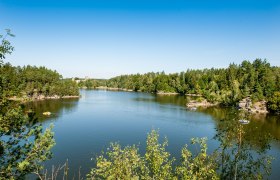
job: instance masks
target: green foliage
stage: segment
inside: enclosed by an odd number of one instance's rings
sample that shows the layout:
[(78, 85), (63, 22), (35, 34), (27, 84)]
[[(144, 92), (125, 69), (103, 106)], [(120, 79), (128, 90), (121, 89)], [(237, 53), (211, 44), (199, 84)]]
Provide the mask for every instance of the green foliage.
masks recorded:
[(278, 112), (279, 114), (280, 110), (280, 92), (278, 91), (279, 92), (274, 92), (273, 96), (268, 99), (268, 101), (267, 105), (269, 110), (273, 112)]
[(267, 154), (267, 150), (270, 149), (269, 141), (270, 137), (262, 136), (251, 136), (255, 133), (247, 129), (245, 132), (245, 128), (253, 129), (239, 123), (238, 120), (244, 118), (244, 114), (237, 114), (235, 113), (231, 115), (218, 125), (217, 129), (217, 133), (214, 139), (218, 140), (220, 143), (220, 147), (218, 150), (220, 151), (218, 160), (219, 162), (218, 166), (220, 174), (220, 179), (263, 179), (269, 176), (271, 171), (271, 165), (272, 157)]
[(14, 96), (25, 96), (31, 98), (36, 98), (41, 95), (46, 96), (55, 96), (53, 95), (62, 96), (75, 96), (79, 95), (79, 91), (78, 87), (76, 83), (70, 80), (62, 80), (60, 74), (55, 71), (48, 69), (44, 67), (27, 66), (21, 67), (15, 67), (7, 63), (2, 65), (0, 72), (2, 75), (1, 79), (2, 81), (2, 86), (3, 92), (7, 97)]
[(146, 143), (147, 143), (146, 150), (145, 159), (148, 167), (150, 171), (149, 176), (153, 179), (171, 179), (172, 177), (172, 164), (174, 160), (175, 159), (170, 159), (170, 153), (166, 151), (165, 147), (169, 144), (166, 138), (162, 145), (158, 141), (159, 135), (157, 131), (153, 130), (152, 131), (152, 132), (148, 135)]
[(94, 167), (88, 175), (87, 174), (88, 179), (146, 179), (150, 180), (155, 179), (195, 179), (218, 179), (218, 175), (215, 170), (217, 169), (217, 162), (214, 160), (216, 156), (206, 154), (207, 147), (205, 138), (192, 140), (192, 144), (199, 144), (200, 148), (200, 152), (196, 155), (192, 155), (185, 145), (182, 151), (182, 161), (174, 169), (174, 164), (175, 158), (170, 158), (170, 153), (166, 151), (165, 147), (167, 146), (167, 142), (166, 138), (162, 144), (158, 142), (159, 135), (157, 131), (153, 130), (148, 134), (147, 141), (146, 152), (144, 156), (139, 155), (137, 146), (126, 146), (123, 150), (118, 143), (112, 143), (106, 154), (107, 158), (103, 155), (96, 157), (97, 164), (95, 169)]
[(193, 138), (190, 143), (195, 146), (196, 154), (191, 153), (186, 144), (181, 151), (181, 160), (175, 164), (175, 158), (171, 158), (170, 153), (166, 151), (167, 142), (166, 138), (161, 145), (158, 140), (159, 136), (158, 131), (152, 130), (147, 137), (146, 153), (142, 156), (139, 154), (138, 149), (135, 145), (123, 148), (117, 143), (112, 143), (105, 155), (98, 156), (96, 160), (98, 165), (87, 175), (88, 179), (146, 179), (150, 180), (155, 179), (186, 179), (186, 180), (201, 179), (262, 179), (266, 177), (270, 174), (272, 157), (266, 155), (265, 151), (269, 148), (269, 144), (265, 143), (266, 145), (259, 149), (253, 152), (252, 147), (253, 144), (247, 140), (247, 136), (244, 131), (242, 125), (226, 121), (220, 126), (229, 126), (223, 131), (219, 130), (216, 138), (218, 138), (221, 143), (220, 152), (215, 151), (211, 154), (207, 154), (207, 149), (206, 138)]
[(207, 149), (206, 138), (193, 138), (192, 140), (192, 144), (199, 144), (201, 149), (199, 153), (194, 157), (191, 152), (187, 149), (187, 144), (182, 150), (181, 164), (177, 167), (176, 168), (176, 173), (180, 180), (181, 179), (191, 180), (196, 179), (219, 179), (219, 177), (216, 171), (218, 167), (218, 165), (216, 161), (218, 155), (214, 153), (213, 155), (207, 155)]
[(143, 158), (139, 155), (137, 146), (128, 146), (123, 149), (122, 149), (120, 145), (116, 143), (112, 143), (106, 154), (109, 158), (106, 158), (102, 155), (98, 157), (97, 158), (97, 167), (91, 170), (91, 171), (88, 175), (89, 180), (90, 179), (122, 179), (126, 180), (131, 179), (145, 179), (146, 174), (148, 169), (145, 166)]
[(77, 78), (74, 80), (78, 80), (78, 86), (81, 88), (88, 88), (88, 89), (92, 88), (101, 87), (101, 86), (105, 87), (106, 85), (106, 80), (104, 79), (80, 79)]
[(5, 59), (5, 55), (7, 54), (11, 54), (14, 49), (13, 45), (12, 47), (11, 44), (7, 39), (7, 37), (14, 37), (14, 35), (12, 34), (10, 29), (6, 29), (6, 34), (5, 36), (1, 35), (0, 36), (1, 41), (0, 50), (0, 65), (2, 64), (2, 60)]
[(93, 86), (93, 82), (89, 80), (87, 80), (84, 82), (85, 86), (85, 87), (90, 88), (94, 87)]
[(0, 35), (1, 44), (0, 47), (0, 71), (1, 77), (0, 82), (2, 95), (6, 97), (17, 96), (33, 98), (37, 98), (39, 96), (55, 96), (53, 95), (62, 96), (75, 96), (79, 95), (79, 92), (77, 84), (69, 80), (63, 80), (61, 75), (55, 71), (48, 69), (44, 67), (37, 67), (28, 65), (23, 67), (15, 67), (8, 63), (4, 64), (3, 60), (6, 54), (11, 54), (14, 48), (12, 47), (10, 43), (7, 39), (10, 36), (14, 36), (8, 29), (5, 36)]
[(70, 80), (60, 80), (62, 81), (58, 81), (52, 86), (50, 86), (48, 93), (48, 95), (52, 96), (57, 95), (61, 97), (66, 96), (75, 96), (79, 95), (79, 91), (78, 87), (76, 83)]
[[(34, 113), (30, 112), (26, 114), (23, 111), (20, 105), (16, 102), (9, 102), (6, 97), (16, 92), (21, 87), (19, 83), (22, 76), (19, 76), (22, 69), (13, 67), (8, 64), (3, 65), (1, 62), (0, 67), (0, 166), (0, 179), (24, 179), (26, 174), (34, 172), (38, 172), (43, 168), (42, 163), (44, 161), (51, 158), (51, 154), (50, 150), (54, 144), (53, 134), (51, 130), (52, 126), (43, 132), (42, 126), (37, 123), (37, 118), (34, 117)], [(6, 54), (11, 53), (13, 49), (8, 41), (0, 35), (0, 38), (3, 38), (0, 47), (0, 59), (4, 59)], [(7, 31), (7, 35), (11, 36), (10, 31)], [(35, 85), (36, 81), (34, 81)]]
[(37, 120), (32, 113), (25, 115), (20, 107), (15, 104), (6, 103), (1, 107), (0, 120), (0, 144), (1, 148), (0, 159), (0, 177), (6, 178), (8, 179), (13, 178), (17, 179), (23, 177), (27, 174), (42, 168), (42, 162), (46, 160), (51, 158), (51, 154), (50, 150), (54, 144), (53, 133), (51, 132), (52, 126), (48, 128), (43, 132), (42, 126), (37, 124)]

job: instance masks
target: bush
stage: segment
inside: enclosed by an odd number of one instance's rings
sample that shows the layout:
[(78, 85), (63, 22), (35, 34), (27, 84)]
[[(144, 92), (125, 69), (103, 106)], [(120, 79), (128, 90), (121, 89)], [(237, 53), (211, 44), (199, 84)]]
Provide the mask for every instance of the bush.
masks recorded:
[(166, 151), (165, 147), (169, 144), (166, 138), (162, 144), (158, 141), (159, 136), (158, 131), (152, 130), (152, 132), (148, 134), (147, 141), (146, 152), (144, 156), (139, 155), (137, 146), (127, 146), (123, 148), (117, 143), (113, 143), (108, 149), (107, 153), (97, 157), (97, 164), (95, 169), (94, 167), (88, 175), (87, 174), (88, 179), (164, 179), (218, 179), (218, 174), (216, 173), (217, 163), (213, 155), (207, 155), (207, 151), (206, 138), (198, 139), (192, 139), (192, 144), (199, 144), (200, 150), (197, 155), (193, 155), (187, 148), (187, 144), (182, 150), (181, 163), (174, 168), (174, 164), (175, 158), (170, 158), (170, 153)]

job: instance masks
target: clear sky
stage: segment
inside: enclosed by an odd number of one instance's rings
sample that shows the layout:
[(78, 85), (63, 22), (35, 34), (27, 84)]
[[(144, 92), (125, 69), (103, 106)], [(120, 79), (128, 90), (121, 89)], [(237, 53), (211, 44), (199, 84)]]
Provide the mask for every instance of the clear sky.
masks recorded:
[(239, 63), (243, 60), (253, 60), (257, 58), (266, 58), (273, 65), (280, 66), (280, 0), (274, 0), (135, 0), (0, 0), (0, 34), (4, 33), (4, 28), (10, 28), (16, 37), (11, 39), (16, 51), (5, 59), (15, 65), (42, 65), (58, 71), (65, 77), (80, 77), (89, 76), (95, 78), (109, 78), (120, 74), (141, 73), (153, 71), (164, 71), (168, 73), (184, 71), (189, 68), (194, 69), (217, 67), (227, 67), (230, 62)]

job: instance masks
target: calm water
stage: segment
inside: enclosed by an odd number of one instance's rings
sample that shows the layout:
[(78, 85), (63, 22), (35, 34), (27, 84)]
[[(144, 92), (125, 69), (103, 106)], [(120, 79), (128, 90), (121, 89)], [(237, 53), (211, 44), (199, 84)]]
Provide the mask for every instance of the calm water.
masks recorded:
[[(217, 129), (222, 130), (224, 126), (223, 124), (226, 120), (234, 117), (236, 110), (232, 109), (211, 108), (207, 109), (199, 109), (195, 111), (186, 110), (185, 105), (187, 101), (186, 97), (180, 96), (157, 96), (152, 94), (128, 92), (96, 91), (95, 90), (81, 90), (82, 98), (78, 99), (58, 100), (51, 100), (31, 103), (26, 108), (33, 108), (44, 125), (47, 126), (51, 123), (55, 124), (54, 128), (56, 145), (53, 149), (54, 158), (46, 163), (47, 166), (63, 164), (68, 159), (71, 173), (77, 175), (80, 166), (82, 175), (85, 175), (95, 163), (91, 158), (95, 159), (96, 155), (99, 155), (102, 150), (106, 150), (110, 142), (119, 142), (123, 145), (139, 144), (140, 152), (143, 153), (145, 149), (146, 134), (153, 129), (158, 129), (162, 140), (166, 135), (170, 143), (167, 149), (174, 156), (179, 160), (181, 148), (188, 143), (192, 137), (208, 137), (208, 141), (209, 151), (211, 152), (219, 146), (219, 141), (212, 138), (218, 133)], [(273, 162), (272, 174), (269, 179), (280, 179), (280, 142), (280, 121), (278, 116), (268, 116), (266, 117), (256, 116), (254, 117), (247, 117), (252, 121), (245, 128), (247, 138), (245, 138), (247, 142), (253, 144), (255, 148), (263, 148), (264, 144), (269, 143), (272, 149), (267, 152), (276, 158)], [(48, 118), (41, 115), (45, 111), (49, 111), (54, 114)], [(259, 139), (255, 137), (265, 137), (271, 134), (270, 138)]]

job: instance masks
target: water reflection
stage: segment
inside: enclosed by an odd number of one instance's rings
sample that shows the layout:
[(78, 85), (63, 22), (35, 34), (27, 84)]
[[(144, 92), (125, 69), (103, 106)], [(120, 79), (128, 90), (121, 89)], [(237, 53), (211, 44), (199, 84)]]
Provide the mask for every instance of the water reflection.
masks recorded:
[[(77, 107), (79, 99), (75, 99), (77, 98), (73, 99), (59, 99), (51, 100), (37, 101), (26, 103), (24, 106), (25, 110), (27, 111), (31, 110), (34, 111), (40, 122), (42, 122), (49, 119), (56, 119), (60, 116), (65, 113), (69, 113), (75, 111)], [(43, 112), (51, 112), (51, 114), (52, 115), (48, 116), (43, 115)]]
[[(273, 162), (273, 166), (270, 165), (272, 158), (269, 152), (271, 145), (275, 139), (279, 139), (280, 125), (279, 127), (277, 116), (269, 115), (254, 115), (241, 112), (233, 108), (224, 108), (213, 107), (205, 109), (200, 109), (201, 112), (211, 115), (215, 121), (216, 125), (216, 132), (215, 139), (219, 141), (220, 145), (218, 151), (221, 151), (220, 162), (221, 179), (239, 179), (268, 178), (271, 167), (275, 170), (275, 169), (279, 163), (278, 156), (276, 162)], [(238, 120), (246, 118), (251, 122), (245, 125), (240, 124)], [(274, 178), (277, 173), (274, 171)]]
[(270, 144), (271, 138), (270, 134), (260, 134), (258, 128), (254, 128), (256, 124), (252, 123), (245, 125), (239, 123), (239, 119), (243, 118), (243, 114), (239, 112), (235, 112), (229, 111), (228, 115), (221, 121), (217, 125), (217, 133), (214, 138), (220, 142), (220, 146), (219, 150), (221, 153), (220, 163), (221, 179), (246, 179), (261, 178), (269, 176), (271, 166), (270, 165), (272, 158), (266, 153), (270, 148)]
[(170, 95), (152, 94), (147, 94), (147, 95), (135, 98), (133, 99), (136, 101), (146, 102), (151, 103), (155, 103), (153, 102), (159, 103), (164, 105), (168, 105), (168, 104), (181, 106), (185, 107), (185, 105), (187, 101), (187, 97), (178, 95)]
[[(250, 134), (252, 139), (256, 137), (258, 137), (271, 136), (273, 139), (280, 140), (280, 121), (279, 116), (275, 115), (267, 114), (268, 115), (260, 114), (246, 114), (246, 119), (250, 120), (250, 123), (244, 127), (247, 134)], [(231, 123), (235, 124), (233, 123), (234, 119), (237, 122), (239, 117), (241, 119), (244, 118), (244, 114), (234, 108), (229, 108), (209, 107), (211, 108), (203, 109), (199, 109), (199, 111), (208, 114), (212, 116), (215, 121), (217, 125), (224, 122), (225, 120), (230, 121), (228, 125)]]
[(172, 95), (157, 95), (155, 96), (155, 100), (157, 103), (164, 104), (169, 104), (181, 106), (185, 107), (187, 100), (186, 96)]

